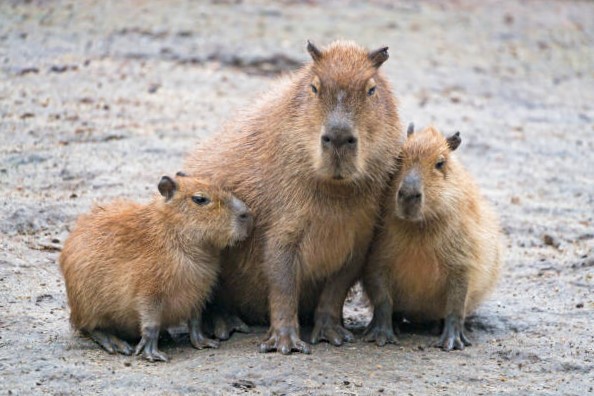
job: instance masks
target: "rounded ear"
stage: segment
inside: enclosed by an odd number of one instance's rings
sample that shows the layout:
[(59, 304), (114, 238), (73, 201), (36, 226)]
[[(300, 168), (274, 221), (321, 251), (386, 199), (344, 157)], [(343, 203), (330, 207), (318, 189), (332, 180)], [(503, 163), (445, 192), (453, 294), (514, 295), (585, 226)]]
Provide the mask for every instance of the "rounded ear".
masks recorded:
[(379, 68), (389, 57), (388, 50), (389, 47), (382, 47), (380, 48), (375, 50), (368, 53), (368, 57), (369, 59), (372, 63), (375, 68)]
[(158, 187), (159, 193), (164, 197), (167, 202), (172, 198), (176, 191), (178, 187), (176, 183), (173, 179), (168, 176), (163, 176), (159, 182)]
[(460, 132), (457, 132), (450, 136), (446, 139), (448, 147), (449, 147), (451, 151), (453, 151), (457, 149), (461, 143), (461, 141)]
[(410, 137), (413, 133), (414, 135), (414, 123), (410, 122), (412, 123), (409, 123), (407, 130), (407, 137)]
[(322, 53), (309, 39), (307, 42), (307, 50), (314, 62), (315, 62), (319, 61), (322, 57)]

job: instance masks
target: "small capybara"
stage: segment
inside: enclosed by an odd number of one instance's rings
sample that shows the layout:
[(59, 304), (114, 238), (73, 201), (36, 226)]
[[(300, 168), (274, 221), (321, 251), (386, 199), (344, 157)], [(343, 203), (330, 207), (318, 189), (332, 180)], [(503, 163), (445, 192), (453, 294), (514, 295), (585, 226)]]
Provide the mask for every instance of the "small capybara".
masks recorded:
[(162, 196), (145, 205), (127, 201), (117, 201), (107, 206), (96, 206), (91, 213), (80, 217), (66, 242), (60, 257), (60, 264), (65, 280), (73, 327), (87, 334), (108, 352), (129, 355), (134, 351), (125, 339), (141, 339), (134, 352), (151, 361), (166, 361), (168, 357), (157, 348), (160, 330), (187, 321), (192, 345), (198, 349), (218, 346), (218, 341), (206, 338), (201, 329), (201, 311), (219, 274), (221, 250), (246, 238), (252, 227), (252, 217), (246, 205), (230, 193), (213, 184), (178, 173), (175, 179), (165, 176), (159, 182), (158, 189)]
[(494, 286), (500, 270), (500, 231), (497, 219), (491, 207), (481, 196), (472, 178), (452, 153), (461, 143), (459, 131), (446, 139), (436, 128), (429, 127), (416, 134), (411, 124), (399, 161), (399, 168), (387, 197), (385, 219), (372, 244), (364, 273), (364, 287), (374, 307), (373, 319), (366, 332), (365, 339), (381, 345), (396, 341), (392, 319), (393, 313), (412, 321), (425, 321), (444, 320), (444, 327), (438, 345), (445, 350), (462, 349), (470, 343), (464, 333), (464, 317), (474, 310)]
[[(294, 351), (310, 353), (310, 346), (299, 337), (299, 317), (315, 321), (311, 340), (315, 343), (324, 339), (337, 346), (354, 337), (342, 324), (342, 307), (349, 288), (359, 276), (373, 232), (381, 197), (396, 163), (396, 157), (404, 138), (391, 88), (379, 68), (388, 58), (387, 47), (369, 51), (351, 42), (338, 41), (321, 50), (308, 41), (307, 49), (313, 60), (295, 73), (278, 82), (276, 89), (262, 99), (250, 112), (238, 116), (211, 139), (201, 144), (185, 163), (189, 173), (204, 174), (229, 188), (253, 210), (255, 218), (254, 233), (244, 242), (225, 251), (220, 284), (215, 294), (214, 306), (251, 323), (270, 323), (270, 329), (259, 350), (265, 352), (275, 350), (287, 355)], [(228, 338), (229, 328), (216, 335)]]

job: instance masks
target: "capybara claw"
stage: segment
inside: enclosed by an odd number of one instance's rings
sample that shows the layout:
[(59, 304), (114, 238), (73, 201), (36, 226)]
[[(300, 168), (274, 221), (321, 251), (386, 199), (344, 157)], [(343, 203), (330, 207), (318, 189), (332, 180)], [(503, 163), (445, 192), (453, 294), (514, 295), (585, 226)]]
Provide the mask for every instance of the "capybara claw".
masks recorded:
[(263, 353), (275, 351), (282, 353), (284, 355), (289, 355), (294, 351), (306, 354), (310, 354), (311, 350), (310, 346), (299, 338), (296, 330), (290, 329), (282, 331), (272, 330), (267, 340), (266, 340), (260, 344), (259, 349), (260, 353)]
[(209, 348), (217, 349), (220, 345), (220, 342), (217, 340), (204, 337), (203, 338), (192, 340), (191, 338), (191, 343), (193, 347), (199, 350)]
[(382, 328), (375, 326), (371, 327), (368, 327), (364, 333), (363, 340), (367, 342), (375, 342), (377, 346), (383, 347), (387, 344), (398, 344), (398, 340), (393, 329), (389, 328)]
[(311, 341), (314, 345), (322, 341), (326, 341), (330, 343), (335, 346), (339, 346), (346, 342), (354, 342), (355, 338), (351, 332), (339, 324), (325, 323), (321, 324), (317, 323), (314, 327), (314, 329), (312, 332)]
[(458, 350), (464, 350), (465, 346), (470, 346), (472, 345), (468, 338), (465, 336), (464, 331), (463, 321), (459, 318), (453, 315), (446, 317), (443, 331), (439, 340), (435, 345), (445, 351)]

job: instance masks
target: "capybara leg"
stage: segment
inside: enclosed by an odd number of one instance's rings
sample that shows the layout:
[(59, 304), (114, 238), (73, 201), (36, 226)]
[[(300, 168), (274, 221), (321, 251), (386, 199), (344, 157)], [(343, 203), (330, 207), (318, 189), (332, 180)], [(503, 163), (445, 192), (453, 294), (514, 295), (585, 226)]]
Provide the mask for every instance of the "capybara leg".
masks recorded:
[(315, 319), (314, 327), (311, 338), (311, 342), (315, 344), (321, 341), (326, 341), (336, 346), (340, 346), (345, 342), (352, 342), (356, 339), (351, 332), (344, 328), (342, 318), (343, 307), (348, 291), (355, 282), (359, 275), (362, 266), (364, 262), (364, 256), (359, 254), (353, 257), (341, 270), (330, 278), (325, 284), (315, 312)]
[(158, 326), (143, 326), (142, 331), (142, 337), (140, 341), (136, 347), (135, 354), (138, 355), (142, 353), (142, 357), (152, 362), (157, 361), (168, 361), (168, 357), (158, 349), (158, 345), (159, 333), (160, 330)]
[(459, 350), (463, 350), (465, 346), (470, 346), (472, 345), (464, 333), (464, 320), (458, 315), (452, 314), (445, 318), (444, 328), (440, 338), (436, 346), (441, 347), (444, 351)]
[(385, 301), (375, 306), (373, 318), (371, 322), (365, 330), (363, 340), (369, 342), (374, 342), (379, 346), (383, 346), (387, 343), (397, 343), (396, 335), (394, 332), (392, 321), (392, 306), (389, 301)]
[(463, 350), (465, 346), (470, 346), (471, 344), (464, 333), (464, 326), (465, 308), (468, 286), (468, 282), (464, 273), (453, 273), (448, 276), (446, 299), (446, 316), (442, 333), (437, 345), (445, 351), (449, 351), (453, 349), (459, 350)]
[(104, 349), (110, 354), (119, 353), (126, 355), (131, 355), (134, 349), (125, 341), (112, 334), (99, 330), (94, 330), (89, 332), (89, 336)]
[(230, 314), (224, 311), (216, 310), (212, 312), (213, 332), (215, 337), (220, 340), (225, 340), (229, 339), (232, 333), (236, 331), (243, 333), (249, 333), (250, 329), (248, 325), (241, 320), (237, 315)]
[(311, 350), (310, 346), (301, 339), (299, 334), (298, 311), (299, 292), (297, 283), (298, 253), (293, 249), (280, 247), (276, 248), (269, 248), (268, 266), (270, 290), (269, 294), (270, 308), (270, 317), (271, 325), (266, 338), (260, 345), (259, 352), (277, 351), (285, 355), (289, 354), (293, 351), (309, 354)]
[(188, 322), (188, 324), (190, 335), (190, 340), (193, 347), (197, 349), (212, 348), (219, 348), (219, 340), (211, 339), (205, 336), (202, 329), (202, 315), (201, 311), (196, 311)]

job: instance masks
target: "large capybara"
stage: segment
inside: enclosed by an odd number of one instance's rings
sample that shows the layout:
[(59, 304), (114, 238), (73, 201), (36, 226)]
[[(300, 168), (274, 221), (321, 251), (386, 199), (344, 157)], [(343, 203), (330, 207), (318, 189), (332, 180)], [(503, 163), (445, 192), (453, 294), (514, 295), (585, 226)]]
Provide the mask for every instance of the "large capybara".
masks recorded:
[(496, 216), (489, 204), (482, 198), (472, 178), (452, 153), (462, 143), (458, 132), (447, 138), (431, 126), (418, 133), (410, 126), (400, 157), (400, 167), (387, 197), (385, 221), (373, 242), (364, 272), (364, 287), (374, 306), (373, 320), (367, 330), (365, 338), (380, 345), (396, 340), (393, 327), (392, 315), (412, 321), (427, 321), (444, 320), (444, 327), (438, 345), (445, 350), (462, 349), (470, 343), (464, 333), (464, 317), (474, 310), (492, 289), (498, 277), (501, 264), (500, 230)]
[[(239, 116), (196, 150), (185, 163), (188, 171), (207, 175), (231, 189), (253, 210), (255, 217), (254, 234), (244, 242), (226, 251), (220, 286), (215, 298), (215, 305), (252, 323), (270, 323), (270, 329), (259, 349), (263, 352), (275, 350), (285, 354), (295, 351), (310, 353), (310, 346), (300, 338), (298, 316), (316, 319), (311, 341), (327, 340), (336, 346), (352, 339), (352, 334), (342, 326), (342, 306), (348, 290), (359, 274), (372, 236), (381, 195), (387, 184), (404, 137), (397, 112), (397, 105), (388, 82), (378, 69), (388, 58), (387, 48), (369, 51), (351, 42), (338, 41), (322, 50), (308, 42), (307, 49), (314, 61), (283, 80), (248, 113)], [(227, 327), (221, 334), (224, 339), (231, 329)]]
[(206, 338), (201, 329), (201, 311), (215, 283), (219, 272), (221, 250), (246, 238), (250, 232), (253, 220), (245, 204), (230, 193), (201, 180), (180, 175), (174, 179), (164, 176), (158, 186), (162, 196), (145, 205), (120, 200), (106, 206), (96, 206), (90, 214), (81, 216), (65, 244), (60, 257), (60, 264), (65, 280), (70, 308), (72, 325), (88, 335), (110, 353), (132, 354), (133, 350), (126, 340), (142, 338), (136, 348), (136, 354), (142, 353), (145, 359), (166, 361), (168, 357), (158, 349), (159, 330), (187, 321), (192, 345), (197, 348), (218, 347), (218, 341)]

